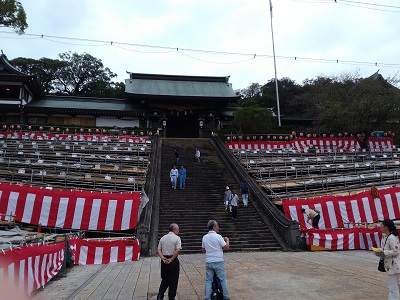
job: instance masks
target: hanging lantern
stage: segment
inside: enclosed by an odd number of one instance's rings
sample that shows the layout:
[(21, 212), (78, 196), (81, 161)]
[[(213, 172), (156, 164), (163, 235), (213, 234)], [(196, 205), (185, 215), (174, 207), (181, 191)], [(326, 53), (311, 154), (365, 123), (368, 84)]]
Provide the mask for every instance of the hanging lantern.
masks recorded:
[(239, 139), (240, 140), (244, 139), (243, 138), (240, 134)]
[(267, 139), (269, 140), (270, 139), (270, 135), (267, 135)]
[(250, 140), (250, 137), (248, 136), (247, 135), (246, 140)]
[(84, 130), (83, 128), (80, 128), (80, 131), (81, 133), (85, 131)]
[(256, 140), (258, 138), (255, 136), (253, 136), (253, 140)]
[(40, 125), (39, 130), (43, 130), (43, 126), (41, 126)]
[(283, 140), (283, 136), (279, 136), (279, 140)]
[(311, 136), (311, 134), (307, 134), (307, 137), (310, 138)]
[(330, 134), (330, 138), (334, 138), (334, 134)]
[(56, 131), (59, 132), (60, 130), (60, 128), (56, 128)]
[(18, 130), (22, 128), (21, 127), (20, 125), (17, 125), (17, 128)]
[(123, 132), (123, 135), (126, 135), (127, 131), (125, 130), (123, 130), (122, 134)]
[(289, 137), (290, 139), (294, 139), (292, 138), (295, 136), (291, 135)]
[(379, 134), (374, 135), (378, 138), (379, 136)]
[(302, 133), (298, 134), (301, 136), (299, 137), (303, 137), (304, 134)]
[(151, 131), (147, 134), (150, 136), (154, 135), (153, 134), (153, 132)]
[(14, 129), (14, 125), (10, 125), (10, 129)]
[(133, 131), (132, 130), (131, 135), (134, 135), (136, 133)]
[(3, 129), (6, 129), (7, 127), (7, 125), (3, 125)]
[(102, 132), (105, 133), (108, 131), (105, 129), (103, 129)]
[(294, 131), (292, 131), (292, 135), (295, 136), (296, 136), (296, 132)]
[(30, 125), (26, 128), (29, 130), (33, 129), (32, 128)]
[(274, 134), (273, 139), (274, 140), (276, 140), (276, 136)]
[(66, 128), (65, 131), (66, 132), (68, 133), (69, 132), (69, 128)]
[(385, 131), (384, 136), (387, 136), (387, 133)]
[(233, 140), (236, 140), (238, 138), (235, 136), (233, 136)]
[(141, 130), (140, 135), (142, 135), (143, 137), (144, 133), (143, 130), (142, 132)]
[(228, 135), (227, 140), (230, 141), (230, 137)]
[(325, 138), (326, 138), (327, 135), (325, 133), (322, 135), (324, 139)]
[(259, 139), (262, 140), (263, 138), (262, 134), (260, 137), (259, 135)]
[(287, 136), (285, 136), (285, 140), (288, 140), (290, 138)]
[(388, 135), (391, 135), (393, 133), (390, 131), (388, 131)]
[(341, 137), (342, 137), (342, 133), (339, 133), (338, 136)]
[(50, 127), (50, 131), (53, 131), (54, 129), (54, 127)]
[(345, 132), (344, 135), (346, 138), (348, 136), (348, 132)]
[(317, 136), (317, 134), (314, 133), (313, 136), (315, 139)]
[(95, 130), (96, 133), (99, 133), (99, 129), (97, 127)]

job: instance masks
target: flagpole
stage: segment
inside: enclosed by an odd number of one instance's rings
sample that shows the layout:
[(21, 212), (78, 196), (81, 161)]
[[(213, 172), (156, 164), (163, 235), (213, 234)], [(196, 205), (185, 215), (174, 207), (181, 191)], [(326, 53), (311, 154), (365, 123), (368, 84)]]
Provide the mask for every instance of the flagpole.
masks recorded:
[(275, 50), (274, 43), (273, 25), (272, 18), (272, 0), (269, 0), (270, 6), (270, 12), (271, 30), (272, 41), (273, 51), (274, 69), (275, 73), (275, 77), (276, 95), (277, 108), (278, 118), (278, 126), (281, 126), (280, 106), (279, 96), (278, 85), (277, 73), (276, 62)]

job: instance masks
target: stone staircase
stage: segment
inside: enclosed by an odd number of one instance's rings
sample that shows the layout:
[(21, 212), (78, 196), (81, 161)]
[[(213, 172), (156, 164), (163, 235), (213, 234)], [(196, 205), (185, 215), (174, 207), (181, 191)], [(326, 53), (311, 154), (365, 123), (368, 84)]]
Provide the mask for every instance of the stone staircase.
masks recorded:
[[(162, 139), (161, 191), (158, 238), (167, 233), (170, 223), (177, 223), (180, 227), (180, 235), (182, 242), (182, 253), (197, 253), (201, 251), (201, 242), (203, 235), (207, 233), (207, 223), (210, 219), (214, 219), (219, 223), (221, 236), (227, 236), (230, 240), (230, 247), (232, 251), (266, 251), (281, 250), (280, 246), (252, 204), (251, 195), (248, 208), (244, 208), (241, 200), (239, 187), (240, 183), (236, 181), (225, 165), (208, 139)], [(174, 149), (179, 149), (180, 157), (180, 164), (184, 164), (187, 171), (186, 188), (180, 191), (179, 187), (175, 190), (171, 188), (169, 173), (175, 161)], [(223, 198), (226, 185), (236, 192), (240, 198), (237, 221), (232, 221), (230, 212), (224, 209)], [(193, 161), (196, 147), (201, 151), (201, 163)]]

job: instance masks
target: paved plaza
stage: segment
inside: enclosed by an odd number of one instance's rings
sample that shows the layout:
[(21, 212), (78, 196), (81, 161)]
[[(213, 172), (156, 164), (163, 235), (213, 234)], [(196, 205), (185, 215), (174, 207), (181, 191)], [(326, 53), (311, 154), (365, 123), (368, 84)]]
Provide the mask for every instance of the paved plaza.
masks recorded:
[[(232, 300), (279, 299), (305, 299), (309, 300), (332, 299), (349, 299), (353, 300), (362, 299), (387, 299), (387, 282), (386, 275), (377, 270), (378, 260), (370, 251), (357, 250), (353, 251), (288, 252), (247, 252), (225, 253), (225, 258), (229, 291)], [(76, 266), (69, 271), (67, 276), (53, 281), (46, 285), (44, 289), (37, 292), (31, 297), (35, 300), (72, 299), (80, 300), (89, 299), (97, 300), (102, 299), (133, 299), (137, 300), (156, 299), (160, 280), (160, 260), (156, 257), (145, 257), (136, 262), (113, 263), (106, 265), (92, 265)], [(183, 300), (204, 299), (205, 265), (203, 254), (180, 255), (181, 269), (177, 300)]]

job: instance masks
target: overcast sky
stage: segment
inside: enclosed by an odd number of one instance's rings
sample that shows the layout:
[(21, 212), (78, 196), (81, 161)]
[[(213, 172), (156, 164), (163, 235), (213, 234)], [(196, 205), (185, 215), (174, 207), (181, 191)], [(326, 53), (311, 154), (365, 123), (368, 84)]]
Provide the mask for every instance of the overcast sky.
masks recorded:
[[(113, 72), (118, 74), (118, 82), (128, 78), (126, 71), (142, 73), (211, 76), (229, 76), (235, 90), (248, 87), (252, 83), (263, 84), (275, 76), (274, 70), (269, 0), (34, 0), (20, 0), (26, 12), (29, 27), (23, 37), (13, 33), (10, 29), (0, 28), (0, 47), (9, 59), (24, 57), (38, 59), (42, 57), (57, 58), (59, 53), (70, 51), (82, 54), (86, 52), (99, 59)], [(273, 0), (273, 27), (278, 78), (288, 77), (299, 83), (323, 74), (328, 76), (357, 71), (364, 77), (379, 71), (385, 78), (396, 75), (400, 70), (400, 1), (396, 0), (333, 0)], [(90, 42), (84, 40), (95, 40), (108, 42)], [(340, 61), (351, 61), (355, 63), (345, 63)], [(147, 45), (152, 47), (134, 46)]]

